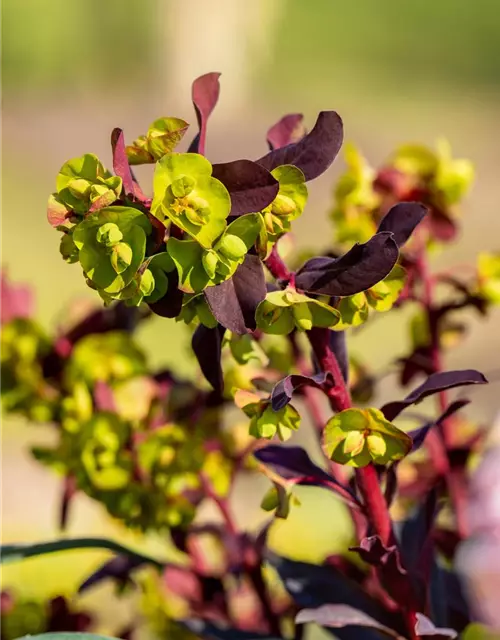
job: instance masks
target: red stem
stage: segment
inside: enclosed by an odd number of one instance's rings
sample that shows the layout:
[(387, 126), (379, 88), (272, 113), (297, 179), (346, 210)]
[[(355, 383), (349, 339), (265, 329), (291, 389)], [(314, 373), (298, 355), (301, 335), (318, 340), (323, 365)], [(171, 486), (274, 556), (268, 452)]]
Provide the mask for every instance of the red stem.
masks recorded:
[[(468, 534), (468, 525), (466, 517), (466, 498), (465, 479), (461, 469), (452, 469), (449, 462), (448, 451), (453, 445), (453, 418), (447, 418), (437, 430), (431, 430), (427, 439), (431, 456), (437, 472), (445, 478), (450, 496), (455, 512), (457, 531), (461, 538), (466, 538)], [(434, 291), (434, 280), (429, 271), (429, 266), (423, 249), (416, 264), (423, 287), (421, 302), (427, 314), (430, 335), (431, 359), (434, 372), (443, 372), (443, 365), (441, 355), (441, 344), (439, 332), (439, 324), (436, 320), (433, 313)], [(444, 412), (449, 404), (447, 391), (441, 391), (438, 396), (438, 404), (440, 413)]]
[[(362, 496), (368, 518), (382, 541), (386, 546), (392, 539), (392, 529), (390, 517), (386, 501), (381, 488), (374, 465), (370, 463), (365, 467), (356, 469), (356, 479), (358, 488)], [(313, 328), (308, 334), (313, 350), (322, 370), (332, 374), (333, 384), (326, 391), (331, 407), (335, 411), (342, 411), (352, 406), (351, 399), (337, 360), (328, 343), (328, 330)]]

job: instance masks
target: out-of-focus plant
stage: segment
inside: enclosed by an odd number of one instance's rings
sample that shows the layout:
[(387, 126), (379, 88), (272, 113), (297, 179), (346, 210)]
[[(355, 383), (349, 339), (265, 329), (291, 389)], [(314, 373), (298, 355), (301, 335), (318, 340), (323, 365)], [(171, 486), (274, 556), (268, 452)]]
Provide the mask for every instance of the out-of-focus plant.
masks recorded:
[[(78, 268), (105, 305), (51, 336), (36, 323), (28, 291), (2, 280), (2, 398), (5, 410), (53, 425), (57, 436), (52, 447), (33, 446), (34, 457), (63, 477), (60, 527), (66, 526), (73, 497), (80, 491), (101, 504), (111, 516), (136, 532), (169, 534), (182, 562), (158, 561), (106, 540), (82, 539), (3, 547), (4, 558), (22, 558), (68, 549), (104, 546), (116, 554), (81, 585), (80, 593), (105, 580), (143, 592), (143, 610), (159, 635), (243, 640), (253, 638), (301, 638), (305, 622), (332, 628), (338, 638), (427, 638), (480, 637), (481, 613), (474, 600), (469, 603), (453, 566), (454, 555), (472, 531), (466, 501), (470, 468), (484, 449), (485, 429), (458, 416), (468, 399), (450, 397), (450, 389), (486, 383), (484, 375), (475, 370), (445, 371), (445, 351), (465, 334), (458, 312), (471, 307), (484, 316), (499, 299), (499, 260), (483, 253), (468, 277), (430, 272), (428, 255), (455, 238), (460, 218), (456, 208), (471, 185), (473, 171), (469, 161), (454, 159), (447, 144), (440, 142), (435, 150), (411, 144), (400, 148), (377, 170), (353, 147), (347, 147), (347, 168), (334, 189), (334, 241), (329, 252), (294, 261), (287, 244), (294, 220), (304, 213), (309, 182), (327, 170), (342, 146), (342, 119), (333, 111), (322, 112), (308, 133), (299, 114), (287, 115), (268, 131), (269, 153), (258, 159), (212, 164), (205, 154), (207, 122), (219, 96), (219, 74), (206, 74), (193, 83), (193, 99), (199, 128), (186, 153), (175, 150), (189, 126), (180, 118), (161, 118), (127, 147), (121, 129), (111, 135), (114, 175), (91, 153), (64, 163), (49, 201), (48, 219), (60, 234), (62, 259)], [(294, 486), (313, 485), (334, 493), (348, 505), (356, 530), (357, 544), (319, 565), (295, 562), (268, 550), (267, 535), (273, 521), (300, 507)], [(402, 387), (413, 385), (411, 391), (378, 408), (373, 398), (381, 379), (365, 361), (348, 353), (345, 335), (355, 327), (361, 330), (374, 316), (400, 306), (410, 309), (410, 351), (393, 363)], [(192, 332), (191, 348), (203, 376), (182, 381), (174, 371), (152, 369), (134, 337), (135, 328), (153, 314), (185, 323)], [(262, 497), (262, 509), (273, 515), (258, 533), (240, 530), (229, 501), (238, 475), (260, 471), (270, 479), (270, 488)], [(15, 612), (26, 605), (6, 598), (5, 636), (51, 630), (46, 607), (33, 608), (33, 625), (19, 626)], [(305, 414), (326, 454), (320, 468), (301, 447), (280, 445), (297, 431)], [(153, 197), (144, 194), (130, 165), (154, 163)], [(199, 507), (209, 500), (220, 510), (221, 523), (199, 521)], [(430, 396), (438, 397), (437, 412), (405, 411)]]

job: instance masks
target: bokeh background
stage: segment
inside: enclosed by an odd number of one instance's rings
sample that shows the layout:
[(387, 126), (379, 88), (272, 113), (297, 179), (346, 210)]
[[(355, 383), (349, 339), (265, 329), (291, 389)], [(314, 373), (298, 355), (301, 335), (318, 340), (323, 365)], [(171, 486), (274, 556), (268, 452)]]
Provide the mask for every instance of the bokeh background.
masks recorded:
[[(286, 112), (303, 111), (310, 127), (319, 109), (336, 109), (344, 119), (346, 139), (359, 145), (373, 164), (380, 163), (397, 143), (415, 141), (432, 144), (440, 135), (449, 139), (457, 156), (472, 158), (478, 172), (475, 187), (463, 209), (463, 232), (458, 243), (435, 258), (440, 267), (472, 260), (479, 250), (500, 248), (500, 124), (500, 3), (496, 0), (343, 1), (337, 0), (209, 0), (2, 0), (3, 135), (2, 264), (14, 280), (27, 281), (35, 288), (39, 318), (47, 328), (63, 319), (65, 305), (78, 299), (93, 299), (76, 266), (66, 266), (58, 255), (58, 237), (45, 221), (45, 206), (59, 168), (68, 158), (92, 151), (110, 166), (109, 134), (114, 126), (123, 127), (128, 141), (142, 133), (157, 116), (178, 116), (195, 123), (189, 88), (194, 77), (209, 71), (221, 71), (221, 99), (209, 126), (208, 155), (214, 161), (260, 157), (265, 151), (265, 131)], [(51, 474), (30, 462), (27, 445), (51, 437), (45, 429), (11, 419), (3, 421), (2, 498), (2, 529), (4, 542), (53, 538), (59, 486)], [(338, 502), (316, 489), (302, 490), (303, 506), (273, 534), (285, 554), (318, 561), (348, 536)], [(4, 570), (4, 586), (15, 586), (24, 594), (39, 597), (73, 590), (81, 578), (102, 560), (105, 555), (87, 551), (11, 566)], [(341, 157), (332, 169), (310, 185), (310, 201), (305, 215), (296, 223), (296, 241), (302, 246), (326, 247), (333, 236), (327, 217), (334, 180), (343, 167)], [(192, 365), (186, 356), (187, 336), (179, 325), (157, 318), (142, 328), (139, 337), (154, 365), (172, 365), (189, 375)], [(499, 367), (498, 313), (487, 322), (472, 319), (472, 331), (466, 343), (449, 354), (449, 365), (489, 371)], [(381, 369), (405, 348), (407, 336), (399, 311), (353, 338), (352, 346)], [(79, 497), (72, 514), (69, 535), (107, 533), (129, 541), (131, 537), (105, 517), (100, 508)], [(253, 526), (258, 520), (262, 483), (242, 486), (236, 506), (241, 521)], [(490, 422), (498, 406), (498, 385), (475, 393), (474, 416)], [(100, 609), (105, 620), (124, 613), (124, 606), (103, 604), (105, 589), (84, 599)], [(164, 553), (163, 540), (131, 540), (139, 547)], [(139, 173), (146, 190), (152, 177), (147, 169)], [(391, 392), (390, 379), (383, 393)]]

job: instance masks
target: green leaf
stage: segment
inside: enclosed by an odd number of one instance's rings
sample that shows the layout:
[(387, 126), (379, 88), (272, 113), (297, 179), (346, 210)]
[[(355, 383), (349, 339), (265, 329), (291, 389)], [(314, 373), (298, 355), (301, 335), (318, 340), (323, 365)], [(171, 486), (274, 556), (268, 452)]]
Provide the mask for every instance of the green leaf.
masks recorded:
[(130, 164), (135, 165), (155, 162), (168, 153), (172, 152), (181, 140), (189, 127), (188, 123), (181, 119), (170, 117), (164, 117), (154, 121), (149, 128), (147, 134), (136, 139), (131, 145), (126, 147), (127, 156)]
[(254, 361), (261, 366), (268, 366), (269, 360), (257, 341), (252, 338), (249, 334), (240, 335), (232, 334), (229, 341), (230, 350), (233, 357), (239, 364), (244, 365)]
[(86, 537), (82, 538), (64, 539), (46, 542), (21, 544), (9, 544), (0, 546), (0, 562), (4, 563), (17, 561), (48, 554), (62, 551), (86, 549), (106, 549), (121, 555), (125, 555), (155, 566), (161, 569), (165, 563), (131, 549), (121, 544), (105, 538)]
[[(73, 240), (79, 252), (79, 260), (85, 274), (97, 287), (112, 297), (121, 292), (131, 283), (145, 257), (146, 243), (146, 234), (151, 232), (151, 224), (146, 216), (137, 209), (117, 206), (104, 208), (88, 216), (74, 228)], [(113, 242), (118, 236), (119, 232), (122, 236), (123, 241), (113, 246)], [(113, 233), (111, 239), (108, 233), (111, 229)], [(107, 246), (106, 242), (111, 242), (111, 246)]]
[[(218, 180), (212, 177), (212, 165), (203, 155), (192, 153), (169, 153), (161, 158), (156, 166), (154, 177), (154, 196), (151, 209), (152, 213), (161, 219), (167, 218), (194, 238), (205, 248), (209, 249), (225, 230), (231, 206), (230, 196), (225, 186)], [(178, 192), (178, 186), (184, 185), (187, 177), (194, 186), (189, 193), (181, 197), (174, 195)]]
[(179, 289), (187, 293), (197, 293), (202, 291), (208, 284), (210, 279), (203, 265), (202, 260), (204, 253), (203, 248), (195, 240), (181, 240), (171, 237), (167, 243), (167, 250), (177, 269), (179, 276)]
[(282, 291), (271, 292), (267, 294), (266, 299), (259, 304), (256, 311), (256, 319), (257, 327), (263, 331), (270, 334), (285, 335), (296, 329), (300, 331), (310, 330), (313, 326), (326, 328), (333, 327), (339, 322), (340, 316), (339, 312), (326, 304), (299, 293), (290, 287)]
[(101, 206), (112, 204), (120, 195), (122, 188), (122, 181), (120, 177), (114, 176), (105, 169), (95, 154), (86, 154), (80, 157), (71, 159), (62, 166), (56, 180), (57, 198), (52, 197), (49, 201), (49, 210), (53, 209), (56, 200), (78, 214), (84, 214), (88, 212), (93, 203), (98, 201)]
[(409, 436), (385, 419), (381, 411), (372, 408), (368, 409), (348, 409), (338, 413), (326, 424), (324, 434), (324, 448), (329, 458), (338, 463), (362, 468), (371, 462), (382, 465), (402, 458), (411, 451), (412, 441)]
[(256, 407), (251, 404), (246, 405), (243, 409), (247, 414), (255, 413), (250, 421), (249, 434), (257, 438), (262, 438), (271, 439), (277, 434), (280, 440), (285, 441), (291, 437), (293, 431), (295, 431), (299, 428), (301, 419), (300, 415), (294, 407), (289, 404), (277, 412), (273, 410), (271, 405), (266, 402)]
[(396, 264), (388, 275), (381, 281), (365, 292), (366, 298), (369, 305), (378, 312), (382, 312), (390, 310), (398, 298), (405, 284), (406, 272), (404, 268)]
[(175, 270), (176, 266), (175, 263), (167, 251), (155, 255), (148, 261), (148, 268), (152, 273), (154, 280), (154, 290), (146, 298), (147, 303), (154, 303), (161, 299), (167, 292), (169, 284), (167, 274)]

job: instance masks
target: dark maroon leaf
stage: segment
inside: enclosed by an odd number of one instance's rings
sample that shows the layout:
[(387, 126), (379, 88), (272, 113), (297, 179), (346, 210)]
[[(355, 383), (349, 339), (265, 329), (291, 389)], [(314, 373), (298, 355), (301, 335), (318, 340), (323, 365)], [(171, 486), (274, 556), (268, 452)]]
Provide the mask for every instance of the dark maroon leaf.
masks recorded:
[(127, 157), (123, 130), (119, 128), (115, 128), (112, 132), (111, 137), (111, 141), (113, 157), (113, 167), (116, 175), (122, 179), (124, 193), (141, 201), (147, 199), (137, 183), (134, 179)]
[(400, 552), (397, 545), (385, 546), (378, 535), (375, 535), (364, 538), (358, 547), (350, 547), (350, 551), (356, 551), (359, 555), (361, 559), (367, 563), (377, 567), (384, 586), (393, 599), (401, 604), (411, 604), (415, 605), (415, 596), (412, 583), (406, 571), (401, 562)]
[(203, 374), (215, 391), (221, 394), (224, 387), (223, 374), (221, 364), (221, 358), (222, 340), (226, 329), (219, 324), (217, 327), (211, 329), (202, 324), (200, 324), (195, 331), (192, 338), (192, 349), (198, 361)]
[(307, 180), (313, 180), (327, 170), (339, 152), (343, 139), (343, 125), (340, 117), (335, 111), (325, 111), (320, 113), (313, 129), (300, 141), (272, 151), (257, 161), (261, 165), (270, 171), (279, 166), (287, 164), (291, 164), (301, 169)]
[(86, 631), (93, 625), (94, 621), (92, 617), (86, 612), (82, 611), (72, 611), (66, 599), (62, 596), (58, 596), (49, 601), (48, 614), (45, 631), (54, 632), (82, 632)]
[(291, 400), (295, 391), (302, 386), (312, 386), (320, 389), (328, 379), (332, 382), (332, 377), (330, 373), (321, 372), (313, 376), (294, 374), (287, 376), (278, 382), (274, 387), (271, 394), (271, 403), (274, 411), (278, 411), (285, 407)]
[(420, 613), (416, 614), (417, 621), (415, 625), (415, 631), (420, 638), (432, 637), (436, 640), (445, 640), (449, 638), (456, 638), (458, 634), (453, 629), (445, 628), (437, 628), (427, 617)]
[(391, 208), (381, 221), (377, 232), (393, 232), (395, 241), (400, 248), (407, 242), (414, 230), (427, 214), (428, 210), (424, 205), (416, 202), (401, 202)]
[(198, 142), (195, 149), (191, 150), (201, 154), (205, 154), (206, 133), (207, 121), (217, 103), (219, 97), (220, 87), (219, 81), (220, 73), (212, 72), (199, 77), (193, 82), (192, 89), (192, 99), (196, 114), (199, 127)]
[(213, 165), (213, 177), (218, 179), (225, 185), (231, 196), (231, 217), (261, 211), (275, 199), (279, 190), (279, 184), (269, 171), (256, 162), (244, 159), (231, 162)]
[(297, 614), (295, 621), (298, 624), (309, 623), (313, 622), (321, 626), (336, 628), (342, 628), (347, 626), (366, 627), (373, 628), (391, 637), (400, 638), (400, 635), (394, 630), (385, 626), (367, 614), (360, 610), (345, 604), (328, 604), (315, 609), (304, 609)]
[(435, 487), (428, 492), (425, 499), (401, 525), (400, 546), (403, 562), (411, 577), (415, 589), (420, 599), (420, 607), (425, 606), (425, 600), (426, 588), (429, 582), (434, 556), (434, 547), (431, 534), (438, 508), (437, 501), (437, 493)]
[(247, 255), (244, 261), (237, 269), (233, 277), (221, 284), (214, 287), (206, 287), (205, 292), (205, 297), (213, 314), (220, 324), (236, 334), (243, 334), (256, 328), (255, 312), (258, 305), (266, 296), (266, 286), (264, 273), (260, 259), (253, 255)]
[(317, 258), (305, 263), (296, 274), (296, 284), (297, 288), (308, 292), (333, 296), (347, 296), (355, 294), (370, 288), (387, 276), (395, 265), (399, 255), (398, 247), (390, 232), (376, 233), (367, 243), (354, 245), (345, 255), (339, 258), (323, 258), (319, 264)]
[(271, 150), (282, 148), (292, 143), (296, 143), (306, 135), (305, 128), (303, 124), (303, 114), (297, 114), (290, 114), (286, 115), (270, 128), (267, 133), (267, 141)]
[(329, 488), (338, 493), (350, 504), (354, 506), (359, 506), (359, 502), (353, 492), (347, 487), (341, 484), (332, 476), (313, 463), (305, 450), (300, 447), (268, 445), (255, 450), (254, 457), (260, 462), (271, 468), (274, 472), (283, 478), (302, 485), (321, 486)]
[(145, 564), (143, 559), (130, 556), (126, 556), (118, 555), (102, 565), (87, 578), (83, 582), (78, 589), (78, 593), (82, 593), (92, 587), (100, 583), (104, 580), (110, 579), (114, 580), (120, 584), (124, 584), (130, 581), (130, 575), (133, 570)]
[(167, 274), (168, 282), (168, 288), (166, 294), (159, 300), (157, 302), (148, 304), (149, 308), (157, 315), (167, 318), (174, 318), (178, 316), (182, 308), (183, 292), (178, 289), (178, 272), (175, 270)]
[[(322, 566), (288, 559), (267, 551), (266, 558), (276, 570), (286, 589), (299, 608), (316, 608), (328, 604), (342, 604), (350, 606), (367, 614), (377, 620), (381, 624), (398, 630), (403, 635), (405, 627), (400, 613), (388, 611), (378, 602), (370, 597), (357, 582), (349, 579), (333, 566), (327, 565)], [(335, 636), (342, 640), (379, 640), (379, 634), (367, 631), (365, 636), (359, 630), (346, 630), (335, 631)]]
[(432, 427), (439, 426), (450, 416), (461, 409), (471, 402), (465, 399), (461, 399), (453, 402), (448, 406), (447, 410), (436, 419), (425, 424), (422, 426), (407, 433), (413, 439), (412, 452), (417, 451), (424, 443), (426, 436)]
[(421, 401), (425, 398), (436, 393), (449, 389), (461, 386), (476, 384), (486, 384), (487, 380), (484, 375), (475, 370), (460, 370), (456, 371), (442, 372), (431, 374), (425, 382), (409, 394), (404, 400), (389, 403), (380, 408), (387, 420), (391, 421), (395, 418), (406, 408)]

